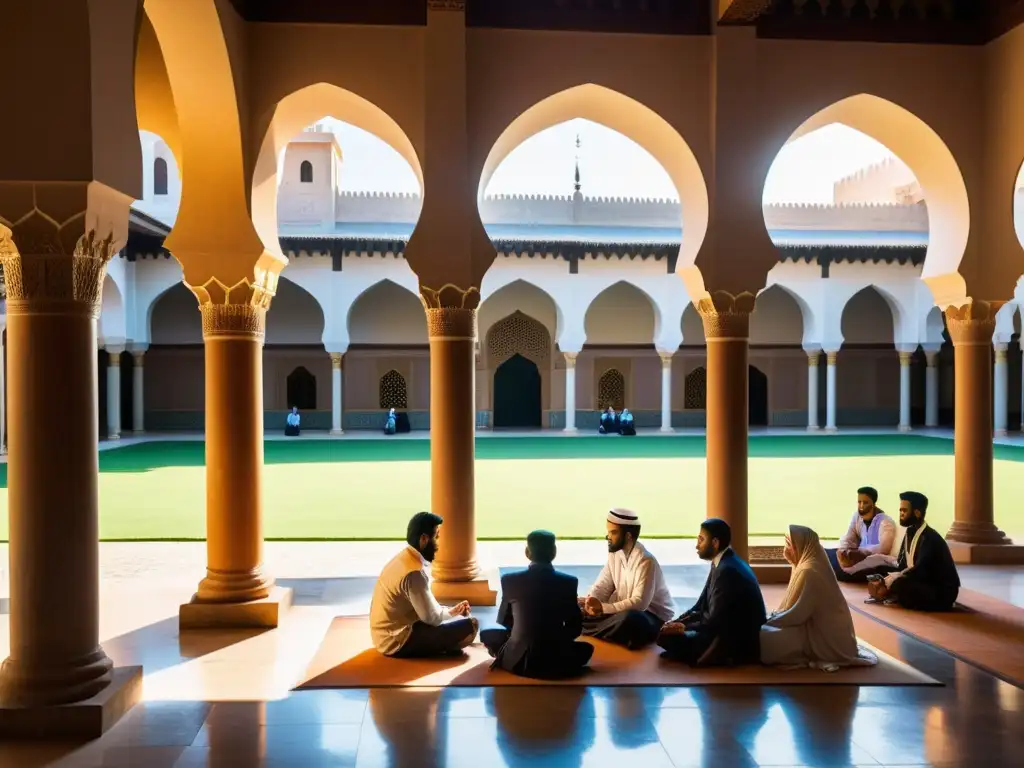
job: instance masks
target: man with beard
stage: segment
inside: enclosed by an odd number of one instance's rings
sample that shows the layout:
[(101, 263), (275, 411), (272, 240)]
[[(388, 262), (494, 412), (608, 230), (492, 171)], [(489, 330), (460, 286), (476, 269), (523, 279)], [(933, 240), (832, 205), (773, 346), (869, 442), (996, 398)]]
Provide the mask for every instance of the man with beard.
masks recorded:
[(407, 546), (385, 566), (374, 588), (369, 617), (372, 640), (376, 649), (385, 656), (400, 657), (427, 657), (456, 653), (472, 643), (479, 628), (477, 619), (469, 616), (470, 606), (465, 600), (450, 609), (440, 606), (431, 592), (426, 567), (436, 554), (443, 520), (440, 516), (427, 512), (420, 512), (413, 516), (407, 527)]
[(838, 580), (842, 582), (865, 583), (870, 574), (887, 574), (896, 569), (896, 559), (892, 554), (896, 541), (897, 531), (895, 521), (876, 506), (878, 491), (871, 487), (862, 487), (857, 490), (857, 510), (852, 519), (848, 530), (839, 543), (838, 549), (827, 549), (826, 553)]
[(632, 651), (654, 642), (662, 624), (674, 614), (674, 605), (658, 560), (638, 542), (641, 527), (639, 517), (632, 511), (624, 509), (612, 509), (607, 515), (605, 537), (609, 554), (607, 561), (588, 595), (577, 599), (584, 616), (582, 634), (622, 645)]
[(952, 608), (958, 596), (960, 585), (958, 573), (947, 543), (939, 532), (929, 527), (925, 519), (928, 503), (927, 497), (919, 492), (909, 491), (900, 494), (899, 520), (906, 531), (898, 559), (897, 571), (884, 577), (873, 577), (869, 582), (869, 602), (896, 603), (911, 610), (930, 611), (947, 611)]
[(718, 666), (757, 663), (760, 657), (760, 630), (766, 619), (766, 611), (760, 587), (750, 566), (731, 549), (731, 530), (724, 520), (709, 518), (702, 523), (697, 543), (697, 553), (702, 560), (711, 561), (711, 569), (703, 591), (693, 608), (662, 627), (657, 641), (667, 657), (696, 666)]

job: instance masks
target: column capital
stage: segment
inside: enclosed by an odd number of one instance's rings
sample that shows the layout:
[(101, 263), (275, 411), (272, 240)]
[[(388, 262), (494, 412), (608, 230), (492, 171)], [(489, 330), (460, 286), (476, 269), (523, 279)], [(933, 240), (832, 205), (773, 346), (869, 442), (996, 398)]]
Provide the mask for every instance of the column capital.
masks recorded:
[(939, 353), (940, 352), (934, 351), (925, 350), (926, 362), (926, 366), (929, 368), (935, 368), (937, 365)]
[(144, 365), (145, 350), (136, 349), (131, 351), (131, 353), (133, 360), (133, 366), (136, 368), (142, 368)]
[(913, 353), (904, 351), (898, 351), (900, 366), (903, 367), (910, 367), (912, 360)]
[(342, 369), (344, 353), (338, 352), (331, 352), (329, 353), (332, 365), (332, 369)]
[(959, 306), (948, 306), (944, 312), (948, 331), (954, 346), (963, 345), (991, 344), (995, 329), (997, 312), (1005, 302), (997, 301), (970, 300), (969, 302)]
[(120, 358), (124, 351), (124, 349), (108, 349), (107, 350), (108, 358), (108, 365), (111, 367), (120, 367)]
[(675, 355), (674, 351), (667, 351), (659, 350), (658, 353), (662, 363), (662, 368), (671, 368)]
[(579, 353), (574, 351), (572, 352), (564, 352), (562, 353), (565, 359), (567, 369), (574, 369), (576, 364), (577, 357)]
[(1007, 363), (1008, 344), (1004, 343), (996, 343), (994, 346), (995, 362), (1000, 363)]
[(807, 351), (808, 366), (816, 368), (819, 367), (820, 362), (821, 350), (819, 349), (817, 350)]
[(828, 366), (835, 366), (837, 362), (838, 350), (832, 351), (826, 351), (826, 360)]
[(714, 291), (698, 301), (696, 308), (702, 319), (706, 341), (749, 340), (749, 318), (753, 310), (756, 297), (752, 293), (743, 292), (735, 296), (725, 291)]

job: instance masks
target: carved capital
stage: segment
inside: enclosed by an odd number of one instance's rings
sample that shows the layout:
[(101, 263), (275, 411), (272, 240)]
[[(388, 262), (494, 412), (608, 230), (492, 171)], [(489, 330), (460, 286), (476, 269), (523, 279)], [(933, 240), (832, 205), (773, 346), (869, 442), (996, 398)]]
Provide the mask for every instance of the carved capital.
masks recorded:
[(566, 369), (574, 369), (576, 365), (576, 362), (578, 354), (577, 352), (562, 352), (565, 358), (566, 364)]
[(997, 363), (1001, 363), (1005, 364), (1007, 362), (1008, 344), (1004, 343), (994, 345), (995, 361)]
[(837, 363), (838, 351), (831, 351), (826, 353), (826, 357), (827, 365), (834, 367)]
[(817, 351), (807, 353), (808, 357), (808, 366), (815, 368), (819, 367), (820, 359), (820, 350), (815, 350)]
[(127, 224), (130, 199), (99, 183), (12, 183), (0, 184), (0, 261), (3, 271), (8, 313), (12, 315), (29, 313), (99, 315), (106, 265), (127, 239)]
[(674, 358), (674, 352), (659, 352), (659, 356), (661, 360), (662, 366), (664, 368), (671, 368)]
[(227, 304), (207, 302), (200, 304), (203, 335), (204, 339), (229, 338), (242, 338), (262, 340), (265, 336), (266, 309), (252, 304)]
[(480, 301), (480, 293), (478, 288), (473, 286), (463, 289), (451, 283), (444, 285), (437, 289), (422, 285), (420, 287), (420, 298), (423, 305), (427, 310), (445, 307), (470, 310), (474, 310), (478, 308)]
[(908, 367), (911, 365), (912, 357), (912, 353), (908, 352), (900, 351), (898, 354), (901, 367)]
[(476, 309), (465, 309), (452, 307), (426, 308), (428, 337), (433, 340), (461, 340), (476, 341)]
[(343, 353), (331, 352), (330, 357), (332, 365), (332, 369), (341, 369), (343, 360)]
[(979, 300), (973, 300), (960, 306), (948, 306), (944, 312), (948, 331), (954, 346), (963, 345), (992, 344), (992, 337), (995, 331), (996, 314), (1005, 302), (1001, 301), (988, 302)]
[(133, 363), (133, 367), (138, 368), (142, 368), (144, 365), (145, 351), (132, 351)]
[(929, 368), (933, 368), (937, 367), (938, 359), (938, 352), (926, 352), (926, 366)]
[(706, 341), (745, 340), (749, 339), (749, 318), (754, 309), (755, 295), (746, 291), (735, 296), (723, 291), (714, 291), (697, 303), (697, 309), (702, 319)]
[(427, 0), (427, 6), (429, 10), (448, 11), (458, 11), (465, 12), (466, 8), (466, 0)]
[(120, 359), (122, 353), (118, 351), (108, 351), (108, 367), (120, 367)]

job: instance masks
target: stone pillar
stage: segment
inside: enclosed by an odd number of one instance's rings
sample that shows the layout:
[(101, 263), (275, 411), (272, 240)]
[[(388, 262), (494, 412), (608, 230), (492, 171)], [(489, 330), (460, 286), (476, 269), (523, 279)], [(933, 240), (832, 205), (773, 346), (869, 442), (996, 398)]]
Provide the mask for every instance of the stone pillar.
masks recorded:
[(569, 433), (577, 433), (576, 421), (576, 382), (575, 369), (578, 352), (563, 352), (566, 361), (565, 376), (565, 421), (564, 432)]
[(139, 435), (144, 434), (145, 408), (144, 386), (145, 378), (144, 360), (145, 350), (135, 350), (131, 353), (133, 357), (133, 381), (132, 386), (133, 406), (132, 410), (133, 420), (132, 430), (134, 434)]
[(697, 308), (702, 320), (707, 344), (706, 451), (707, 516), (727, 520), (732, 530), (732, 546), (741, 557), (748, 558), (748, 364), (749, 317), (754, 307), (755, 297), (747, 292), (734, 297), (724, 292), (714, 292), (711, 297), (699, 300)]
[(6, 363), (4, 333), (6, 326), (6, 313), (0, 324), (0, 455), (7, 454), (6, 413), (6, 387), (5, 383)]
[(1008, 428), (1008, 393), (1009, 385), (1008, 378), (1007, 343), (995, 343), (994, 348), (995, 359), (994, 374), (994, 434), (998, 436), (1006, 436)]
[(116, 349), (108, 348), (108, 365), (106, 373), (107, 381), (107, 440), (120, 440), (121, 424), (121, 378), (120, 359), (123, 349)]
[(335, 435), (343, 435), (343, 423), (343, 353), (337, 352), (330, 352), (332, 367), (332, 426), (330, 434)]
[[(97, 323), (106, 264), (118, 249), (113, 231), (127, 232), (127, 198), (117, 208), (122, 217), (69, 241), (74, 224), (60, 231), (50, 221), (73, 221), (67, 206), (75, 193), (69, 184), (51, 191), (43, 183), (32, 189), (38, 211), (55, 205), (49, 218), (32, 212), (10, 229), (0, 224), (0, 259), (6, 279), (9, 357), (8, 383), (11, 400), (19, 405), (9, 413), (8, 503), (10, 534), (10, 654), (0, 668), (0, 703), (5, 707), (43, 707), (84, 701), (103, 690), (112, 682), (112, 663), (99, 644)], [(99, 225), (91, 206), (80, 219)]]
[(899, 351), (900, 377), (900, 392), (899, 431), (904, 432), (911, 432), (911, 372), (912, 352)]
[(816, 349), (808, 352), (808, 385), (807, 426), (808, 431), (819, 431), (819, 366), (821, 350)]
[(836, 368), (838, 351), (826, 351), (826, 360), (827, 364), (826, 375), (826, 422), (825, 431), (833, 433), (837, 431), (836, 418)]
[(938, 360), (938, 351), (926, 351), (926, 407), (925, 426), (933, 428), (939, 426), (939, 372), (937, 364)]
[(431, 510), (444, 519), (439, 550), (432, 564), (432, 588), (439, 600), (467, 600), (476, 605), (494, 605), (496, 594), (481, 575), (476, 553), (475, 511), (475, 345), (477, 328), (476, 307), (479, 302), (479, 292), (473, 288), (463, 291), (447, 285), (447, 292), (458, 292), (461, 298), (454, 307), (443, 301), (440, 293), (421, 286), (421, 298), (425, 308), (430, 349)]
[(660, 431), (664, 433), (670, 433), (674, 431), (672, 425), (672, 364), (674, 357), (674, 353), (670, 352), (661, 352), (660, 354), (662, 365), (661, 390), (661, 426)]
[(948, 331), (954, 345), (955, 365), (955, 521), (946, 536), (947, 540), (969, 544), (1008, 544), (1008, 538), (994, 525), (993, 488), (992, 398), (992, 338), (994, 333), (996, 313), (1002, 302), (974, 301), (959, 307), (950, 306), (945, 311)]

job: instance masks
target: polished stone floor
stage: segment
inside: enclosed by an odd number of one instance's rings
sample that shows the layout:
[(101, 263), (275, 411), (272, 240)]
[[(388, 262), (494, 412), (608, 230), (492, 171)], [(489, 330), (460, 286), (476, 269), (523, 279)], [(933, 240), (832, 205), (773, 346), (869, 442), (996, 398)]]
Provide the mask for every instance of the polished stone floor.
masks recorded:
[[(193, 573), (178, 560), (150, 562), (138, 555), (128, 570), (102, 583), (101, 630), (105, 648), (118, 664), (145, 665), (145, 701), (101, 739), (86, 745), (0, 744), (0, 767), (181, 766), (468, 766), (483, 768), (510, 766), (770, 766), (921, 765), (978, 767), (1019, 765), (1024, 749), (1024, 690), (995, 679), (935, 649), (880, 626), (866, 640), (944, 683), (943, 687), (729, 686), (694, 688), (539, 688), (312, 691), (294, 693), (333, 616), (366, 612), (376, 554), (351, 564), (339, 559), (331, 570), (360, 573), (344, 579), (312, 574), (326, 562), (290, 549), (295, 565), (280, 571), (282, 584), (295, 589), (295, 605), (280, 628), (269, 632), (212, 632), (177, 634), (176, 607), (194, 589)], [(681, 608), (696, 595), (707, 573), (703, 565), (667, 567), (671, 589)], [(574, 569), (585, 583), (597, 573), (596, 561)], [(0, 650), (6, 655), (6, 616), (0, 614)], [(988, 570), (977, 578), (993, 579)]]

